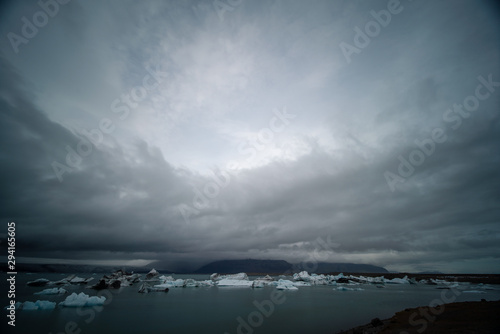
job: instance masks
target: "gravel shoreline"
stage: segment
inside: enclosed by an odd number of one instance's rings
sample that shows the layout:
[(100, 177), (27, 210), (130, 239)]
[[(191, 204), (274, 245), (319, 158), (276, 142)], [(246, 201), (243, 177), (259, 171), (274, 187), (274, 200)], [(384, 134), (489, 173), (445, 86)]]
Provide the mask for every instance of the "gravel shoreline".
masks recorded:
[(383, 320), (373, 319), (371, 323), (344, 331), (338, 332), (338, 334), (420, 334), (456, 333), (457, 334), (500, 334), (500, 301), (487, 301), (483, 300), (478, 302), (458, 302), (445, 304), (432, 308), (427, 306), (407, 309), (396, 313), (392, 318)]

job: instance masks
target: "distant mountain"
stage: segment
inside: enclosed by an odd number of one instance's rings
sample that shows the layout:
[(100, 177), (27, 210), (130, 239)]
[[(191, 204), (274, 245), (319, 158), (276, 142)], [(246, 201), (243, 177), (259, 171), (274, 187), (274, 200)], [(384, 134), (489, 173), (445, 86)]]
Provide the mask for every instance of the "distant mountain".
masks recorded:
[[(232, 274), (241, 272), (252, 273), (287, 274), (306, 270), (317, 273), (336, 273), (340, 272), (349, 273), (388, 273), (388, 271), (384, 268), (366, 264), (340, 263), (329, 263), (321, 262), (316, 264), (316, 270), (313, 271), (309, 268), (305, 269), (301, 264), (292, 264), (283, 260), (264, 260), (246, 259), (244, 260), (224, 260), (212, 262), (204, 266), (193, 272), (192, 270), (176, 271), (177, 272), (203, 274), (219, 273)], [(67, 273), (110, 273), (119, 269), (122, 269), (128, 272), (143, 273), (148, 273), (153, 266), (163, 274), (172, 273), (172, 271), (164, 269), (159, 263), (151, 264), (147, 267), (113, 266), (80, 265), (64, 264), (26, 264), (16, 263), (16, 270), (19, 272), (44, 272)], [(0, 265), (0, 271), (8, 272), (6, 263)], [(308, 267), (312, 267), (312, 263), (308, 263)]]
[(389, 273), (385, 268), (377, 266), (366, 264), (342, 263), (322, 263), (317, 263), (317, 268), (316, 273), (346, 272), (351, 273)]
[[(232, 274), (241, 272), (252, 273), (262, 273), (281, 274), (301, 271), (302, 266), (298, 265), (294, 265), (283, 260), (263, 260), (248, 259), (244, 260), (223, 260), (210, 263), (196, 270), (195, 273), (201, 274), (220, 273)], [(343, 272), (356, 273), (385, 273), (389, 272), (385, 268), (366, 264), (340, 263), (329, 263), (321, 262), (317, 264), (317, 269), (313, 272), (320, 273)]]
[(251, 273), (267, 273), (280, 274), (292, 269), (292, 265), (284, 260), (261, 260), (247, 259), (245, 260), (223, 260), (210, 263), (196, 270), (195, 273), (201, 274), (222, 273), (230, 274), (242, 272)]
[[(28, 264), (16, 263), (16, 270), (19, 272), (44, 272), (67, 273), (110, 273), (119, 269), (129, 272), (142, 273), (147, 273), (152, 269), (148, 267), (112, 266), (81, 265), (63, 264)], [(7, 265), (1, 265), (0, 268), (3, 271), (7, 271)], [(168, 273), (168, 271), (162, 270), (162, 273)]]

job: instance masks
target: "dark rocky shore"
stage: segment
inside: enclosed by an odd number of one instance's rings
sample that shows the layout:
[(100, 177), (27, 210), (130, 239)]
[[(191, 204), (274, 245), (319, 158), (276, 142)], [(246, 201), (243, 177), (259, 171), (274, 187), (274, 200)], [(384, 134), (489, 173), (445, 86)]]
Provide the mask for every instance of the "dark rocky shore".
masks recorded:
[(429, 306), (407, 309), (396, 313), (392, 318), (383, 320), (373, 319), (371, 323), (348, 330), (339, 332), (339, 334), (420, 334), (456, 333), (457, 334), (496, 334), (500, 333), (500, 301), (482, 301), (478, 302), (459, 302), (441, 305), (434, 308), (428, 307)]

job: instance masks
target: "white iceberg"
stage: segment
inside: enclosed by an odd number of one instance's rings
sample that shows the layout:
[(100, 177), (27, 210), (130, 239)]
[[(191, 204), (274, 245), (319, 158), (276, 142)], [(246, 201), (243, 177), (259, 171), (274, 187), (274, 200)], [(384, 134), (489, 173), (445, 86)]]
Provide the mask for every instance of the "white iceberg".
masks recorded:
[(45, 289), (41, 291), (33, 293), (36, 295), (50, 295), (61, 294), (65, 294), (67, 291), (65, 289), (61, 288), (48, 288), (50, 289)]
[(241, 273), (229, 275), (220, 275), (216, 273), (215, 273), (210, 276), (210, 279), (215, 282), (216, 282), (217, 286), (223, 286), (246, 287), (250, 287), (253, 285), (253, 281), (250, 281), (246, 273)]
[(407, 276), (402, 277), (404, 278), (397, 278), (389, 279), (385, 279), (385, 283), (392, 284), (410, 284), (410, 282)]
[(370, 277), (360, 276), (356, 278), (360, 281), (364, 283), (379, 284), (384, 284), (386, 281), (387, 280), (383, 277), (385, 276), (375, 277)]
[(156, 288), (160, 289), (171, 288), (175, 287), (176, 288), (180, 288), (185, 287), (185, 280), (181, 279), (176, 279), (178, 280), (172, 280), (165, 281), (161, 284), (154, 285), (153, 287)]
[(298, 290), (298, 288), (293, 284), (296, 283), (289, 280), (279, 279), (276, 283), (276, 289), (283, 290)]
[(248, 280), (248, 277), (246, 273), (242, 273), (226, 275), (220, 275), (216, 273), (215, 273), (211, 275), (210, 278), (213, 281), (218, 281), (226, 279), (229, 280)]
[(59, 303), (60, 306), (69, 307), (81, 307), (96, 306), (103, 305), (106, 299), (104, 296), (99, 297), (97, 296), (93, 296), (91, 297), (82, 292), (78, 294), (73, 293), (67, 297), (63, 302)]
[(309, 283), (312, 285), (326, 285), (336, 276), (326, 276), (322, 274), (318, 275), (314, 273), (310, 275), (307, 271), (303, 271), (299, 273), (295, 273), (292, 278), (296, 281), (301, 281)]
[(164, 282), (169, 281), (174, 281), (174, 278), (171, 276), (167, 276), (163, 275), (158, 278), (159, 280)]
[(311, 276), (309, 275), (307, 271), (301, 271), (303, 272), (293, 274), (293, 279), (296, 280), (300, 280), (304, 281), (309, 282), (312, 280)]
[(223, 278), (217, 282), (217, 285), (221, 287), (225, 286), (244, 287), (250, 287), (253, 285), (253, 281), (247, 280), (235, 279), (231, 279)]

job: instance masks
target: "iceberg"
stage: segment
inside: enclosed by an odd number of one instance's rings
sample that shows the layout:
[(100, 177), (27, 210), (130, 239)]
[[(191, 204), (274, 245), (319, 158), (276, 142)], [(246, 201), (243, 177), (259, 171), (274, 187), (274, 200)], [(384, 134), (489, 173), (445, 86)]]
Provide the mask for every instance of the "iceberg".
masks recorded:
[(248, 280), (232, 279), (225, 278), (220, 280), (217, 283), (217, 285), (221, 287), (225, 286), (244, 287), (250, 287), (253, 285), (253, 281)]
[(328, 280), (332, 277), (328, 277), (322, 274), (320, 275), (314, 274), (314, 273), (310, 275), (307, 271), (303, 271), (299, 273), (295, 273), (293, 276), (294, 280), (298, 281), (302, 281), (310, 283), (314, 285), (324, 285), (328, 284)]
[(187, 287), (185, 288), (200, 287), (209, 287), (214, 285), (214, 282), (210, 280), (198, 281), (190, 278), (186, 279), (175, 279), (170, 276), (160, 276), (158, 281), (162, 282), (153, 286), (152, 289), (159, 289), (162, 291), (167, 288), (182, 288)]
[(48, 288), (50, 289), (45, 289), (41, 291), (33, 293), (36, 295), (50, 295), (61, 294), (65, 294), (67, 291), (65, 289), (61, 288), (51, 288), (53, 289)]
[(253, 285), (253, 281), (250, 281), (246, 273), (242, 273), (226, 275), (220, 275), (216, 273), (215, 273), (210, 276), (210, 280), (211, 280), (216, 283), (217, 286), (225, 286), (246, 287), (250, 287)]
[(147, 279), (145, 280), (150, 280), (154, 279), (159, 276), (158, 270), (157, 272), (154, 268), (152, 269), (151, 270), (151, 271), (147, 273), (145, 278)]
[(98, 306), (103, 305), (106, 299), (104, 296), (99, 297), (97, 296), (93, 296), (91, 297), (82, 292), (78, 294), (74, 293), (67, 297), (64, 301), (59, 303), (60, 306), (69, 307), (79, 307)]
[(257, 277), (256, 280), (263, 281), (273, 281), (273, 278), (271, 276), (267, 275), (263, 277)]
[(95, 278), (92, 277), (88, 278), (77, 277), (75, 274), (71, 275), (58, 281), (53, 282), (49, 282), (49, 285), (57, 285), (76, 284), (86, 284)]
[(126, 286), (129, 286), (139, 281), (141, 276), (140, 274), (133, 274), (127, 273), (122, 270), (114, 271), (110, 276), (104, 275), (99, 281), (99, 282), (89, 288), (99, 290), (111, 288), (116, 289)]
[(254, 280), (252, 286), (254, 288), (264, 288), (264, 287), (267, 282), (262, 280)]
[(279, 279), (276, 283), (276, 289), (283, 290), (298, 290), (298, 288), (293, 284), (296, 283), (289, 280)]
[(74, 284), (86, 284), (90, 281), (94, 279), (93, 277), (87, 278), (87, 279), (79, 277), (73, 277), (69, 282), (69, 283)]
[(248, 280), (248, 277), (246, 273), (242, 273), (226, 275), (220, 275), (216, 273), (215, 273), (211, 275), (210, 278), (213, 281), (219, 281), (224, 279), (231, 280)]
[(35, 302), (28, 301), (22, 302), (16, 302), (15, 307), (16, 309), (25, 310), (51, 310), (55, 308), (56, 304), (55, 302), (52, 302), (44, 300), (38, 300)]
[(27, 282), (27, 285), (30, 286), (43, 286), (47, 285), (50, 281), (49, 280), (44, 278), (39, 278), (41, 279), (36, 279), (35, 281), (31, 281)]
[(385, 283), (392, 284), (410, 284), (410, 282), (407, 276), (402, 277), (404, 278), (397, 278), (389, 279), (385, 279)]
[(308, 287), (312, 286), (312, 284), (307, 282), (299, 281), (295, 281), (297, 282), (292, 282), (294, 286), (299, 287)]
[(144, 282), (140, 287), (138, 291), (140, 293), (159, 292), (168, 292), (170, 288), (166, 287), (155, 286), (153, 287), (148, 284), (148, 283)]

